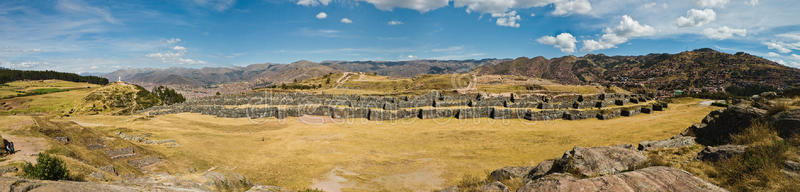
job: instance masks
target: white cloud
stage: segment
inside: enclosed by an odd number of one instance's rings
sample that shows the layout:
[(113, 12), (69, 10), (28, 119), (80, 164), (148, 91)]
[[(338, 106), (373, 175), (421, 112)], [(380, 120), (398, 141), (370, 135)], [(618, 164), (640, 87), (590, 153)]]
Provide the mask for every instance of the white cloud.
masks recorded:
[(591, 4), (590, 4), (588, 0), (565, 0), (561, 1), (557, 1), (553, 4), (555, 4), (555, 10), (551, 13), (554, 15), (565, 15), (571, 13), (578, 13), (583, 14), (587, 13), (592, 10)]
[(796, 60), (800, 60), (800, 55), (795, 54), (791, 54), (792, 58)]
[[(718, 8), (723, 7), (730, 1), (728, 0), (698, 0), (697, 3), (700, 7), (707, 8)], [(756, 2), (757, 4), (757, 1)]]
[(48, 62), (36, 61), (35, 61), (21, 61), (17, 62), (0, 62), (0, 66), (13, 69), (45, 69), (53, 67)]
[(194, 3), (200, 6), (205, 7), (211, 8), (217, 11), (224, 11), (232, 7), (236, 2), (236, 0), (194, 0)]
[(588, 0), (453, 0), (454, 7), (466, 7), (468, 13), (473, 11), (483, 13), (505, 13), (509, 11), (509, 9), (525, 9), (533, 7), (543, 7), (551, 4), (554, 6), (553, 15), (567, 15), (572, 13), (585, 14), (592, 10), (592, 7)]
[(353, 22), (353, 21), (348, 18), (343, 18), (339, 21), (342, 23), (349, 24)]
[(177, 38), (170, 38), (172, 39), (167, 39), (166, 42), (168, 45), (175, 44), (181, 42), (181, 39)]
[(577, 41), (575, 37), (569, 33), (561, 33), (555, 37), (551, 36), (544, 36), (537, 39), (537, 42), (544, 44), (551, 45), (561, 50), (561, 52), (567, 53), (571, 53), (575, 52), (576, 47), (576, 43)]
[(656, 31), (654, 28), (648, 25), (641, 25), (638, 21), (634, 20), (628, 15), (624, 15), (619, 23), (616, 27), (612, 28), (605, 28), (604, 33), (599, 40), (583, 40), (584, 45), (581, 51), (591, 51), (604, 49), (615, 48), (619, 44), (627, 42), (630, 38), (646, 36), (653, 35)]
[(206, 64), (207, 62), (201, 60), (197, 60), (188, 58), (184, 58), (187, 52), (187, 48), (177, 45), (170, 47), (168, 47), (181, 41), (177, 38), (172, 38), (165, 41), (168, 49), (160, 52), (146, 54), (145, 56), (150, 58), (154, 58), (159, 60), (163, 63), (172, 64)]
[(106, 9), (89, 5), (84, 2), (80, 0), (61, 0), (57, 2), (56, 7), (60, 10), (74, 14), (82, 14), (80, 13), (94, 15), (100, 17), (104, 20), (109, 23), (117, 24), (120, 22), (116, 18), (112, 16), (110, 12)]
[(768, 54), (766, 54), (770, 57), (780, 57), (780, 55), (776, 53), (772, 52), (768, 52)]
[(404, 8), (416, 10), (420, 12), (425, 12), (443, 7), (448, 5), (450, 0), (361, 0), (373, 4), (377, 9), (388, 11), (393, 9), (397, 7), (400, 8)]
[(759, 4), (759, 0), (750, 0), (749, 4), (752, 6), (757, 6)]
[(327, 14), (324, 12), (319, 12), (315, 17), (318, 19), (323, 19), (327, 18)]
[(500, 14), (495, 13), (491, 14), (491, 16), (497, 19), (495, 23), (499, 26), (502, 26), (518, 28), (520, 26), (518, 22), (521, 18), (517, 13), (516, 11), (511, 11), (507, 13), (498, 13)]
[(786, 43), (775, 41), (771, 41), (769, 42), (763, 42), (763, 44), (767, 46), (768, 49), (773, 49), (781, 53), (789, 53), (793, 51), (787, 47), (789, 47)]
[(413, 60), (413, 59), (417, 59), (418, 57), (414, 55), (408, 55), (407, 58)]
[(740, 29), (730, 28), (726, 26), (722, 26), (724, 27), (714, 28), (707, 28), (703, 30), (703, 34), (710, 38), (720, 40), (728, 39), (737, 36), (745, 37), (747, 32), (746, 29)]
[(393, 21), (390, 21), (386, 24), (391, 25), (399, 25), (404, 24), (403, 22), (395, 20), (391, 20)]
[(680, 27), (699, 27), (705, 24), (707, 24), (715, 20), (716, 20), (716, 12), (712, 9), (706, 9), (700, 10), (696, 9), (692, 9), (687, 12), (687, 17), (682, 16), (677, 19), (677, 25)]
[(462, 49), (465, 47), (461, 46), (450, 46), (452, 47), (442, 48), (433, 49), (430, 51), (435, 52), (451, 52), (464, 50)]
[(298, 0), (297, 3), (298, 5), (309, 6), (326, 5), (328, 5), (329, 4), (331, 0)]

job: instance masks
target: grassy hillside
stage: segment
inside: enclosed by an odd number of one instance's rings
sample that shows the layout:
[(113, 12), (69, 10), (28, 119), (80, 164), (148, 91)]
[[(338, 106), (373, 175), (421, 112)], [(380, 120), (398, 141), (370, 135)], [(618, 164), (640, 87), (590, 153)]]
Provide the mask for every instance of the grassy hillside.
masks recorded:
[(88, 114), (92, 115), (99, 114), (133, 114), (135, 111), (162, 104), (162, 102), (157, 96), (141, 87), (141, 86), (125, 84), (114, 84), (102, 87), (93, 91), (83, 98), (83, 102), (78, 105), (69, 112), (69, 114)]

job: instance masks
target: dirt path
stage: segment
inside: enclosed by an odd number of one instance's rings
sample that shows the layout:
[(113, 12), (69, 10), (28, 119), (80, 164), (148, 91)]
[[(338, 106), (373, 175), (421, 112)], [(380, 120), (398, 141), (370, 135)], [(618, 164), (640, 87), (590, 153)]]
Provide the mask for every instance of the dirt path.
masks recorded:
[(7, 157), (10, 159), (0, 162), (0, 166), (5, 165), (12, 162), (20, 161), (24, 161), (28, 162), (35, 163), (38, 153), (42, 152), (49, 149), (50, 145), (44, 138), (40, 138), (20, 136), (11, 135), (3, 134), (3, 138), (8, 140), (14, 143), (14, 146), (17, 152)]

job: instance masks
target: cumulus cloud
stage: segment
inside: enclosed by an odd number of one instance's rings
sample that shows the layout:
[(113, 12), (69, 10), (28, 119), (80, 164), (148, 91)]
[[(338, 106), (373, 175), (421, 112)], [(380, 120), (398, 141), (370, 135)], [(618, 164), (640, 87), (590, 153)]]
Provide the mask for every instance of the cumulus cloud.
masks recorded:
[(552, 36), (544, 36), (537, 39), (537, 42), (544, 44), (551, 45), (561, 50), (561, 52), (567, 53), (571, 53), (575, 52), (576, 47), (576, 43), (577, 41), (575, 37), (569, 33), (562, 33), (554, 37)]
[(698, 27), (710, 23), (716, 19), (716, 12), (712, 9), (706, 9), (700, 10), (696, 9), (692, 9), (687, 12), (687, 16), (682, 16), (677, 19), (677, 25), (680, 27), (693, 27), (691, 26)]
[(591, 5), (588, 0), (564, 0), (562, 1), (557, 1), (554, 3), (555, 7), (555, 10), (551, 13), (554, 15), (565, 15), (571, 13), (578, 13), (583, 14), (588, 13), (592, 9)]
[(331, 0), (298, 0), (297, 3), (297, 5), (310, 6), (327, 5), (329, 4)]
[(403, 22), (395, 20), (391, 20), (393, 21), (390, 21), (386, 24), (391, 25), (399, 25), (403, 24)]
[(497, 14), (495, 13), (491, 14), (492, 17), (497, 19), (495, 23), (499, 26), (502, 26), (518, 28), (520, 26), (518, 22), (521, 18), (517, 13), (516, 11), (511, 11), (507, 13), (501, 13)]
[(169, 45), (175, 44), (181, 42), (181, 39), (177, 38), (169, 38), (171, 39), (167, 39), (166, 42)]
[(730, 28), (726, 26), (722, 26), (724, 27), (714, 28), (707, 28), (703, 30), (703, 34), (710, 38), (720, 40), (728, 39), (737, 36), (745, 37), (747, 32), (746, 29), (740, 29)]
[(319, 12), (315, 17), (318, 19), (323, 19), (327, 18), (327, 14), (324, 12)]
[(648, 25), (644, 25), (633, 19), (629, 15), (624, 15), (618, 25), (612, 28), (605, 28), (604, 33), (599, 40), (583, 40), (584, 47), (580, 50), (585, 51), (591, 51), (604, 49), (615, 48), (619, 44), (625, 43), (631, 38), (637, 37), (648, 36), (654, 34), (656, 30), (652, 27)]
[[(718, 8), (723, 7), (730, 1), (728, 0), (698, 0), (697, 3), (700, 7), (707, 8)], [(757, 4), (757, 1), (756, 2)]]
[(353, 21), (348, 18), (343, 18), (339, 21), (342, 23), (349, 24), (353, 22)]

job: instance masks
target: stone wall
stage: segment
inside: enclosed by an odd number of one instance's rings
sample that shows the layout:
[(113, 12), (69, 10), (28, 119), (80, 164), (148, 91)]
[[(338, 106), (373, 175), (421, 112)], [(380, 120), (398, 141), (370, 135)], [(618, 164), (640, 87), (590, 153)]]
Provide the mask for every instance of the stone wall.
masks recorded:
[[(371, 96), (292, 93), (253, 93), (238, 95), (215, 96), (192, 99), (184, 103), (167, 106), (158, 106), (139, 111), (151, 115), (162, 115), (189, 112), (228, 118), (274, 118), (299, 117), (304, 115), (327, 116), (334, 118), (366, 118), (370, 120), (392, 120), (406, 118), (419, 118), (423, 119), (440, 118), (457, 118), (461, 119), (472, 118), (515, 119), (542, 120), (565, 119), (572, 120), (592, 118), (606, 119), (664, 110), (668, 104), (661, 102), (653, 103), (642, 106), (641, 102), (650, 102), (652, 98), (641, 95), (613, 94), (597, 94), (589, 95), (567, 94), (552, 96), (535, 94), (531, 95), (489, 96), (481, 94), (448, 95), (437, 92), (413, 96)], [(606, 108), (617, 106), (630, 106), (638, 103), (638, 105), (610, 111)]]

